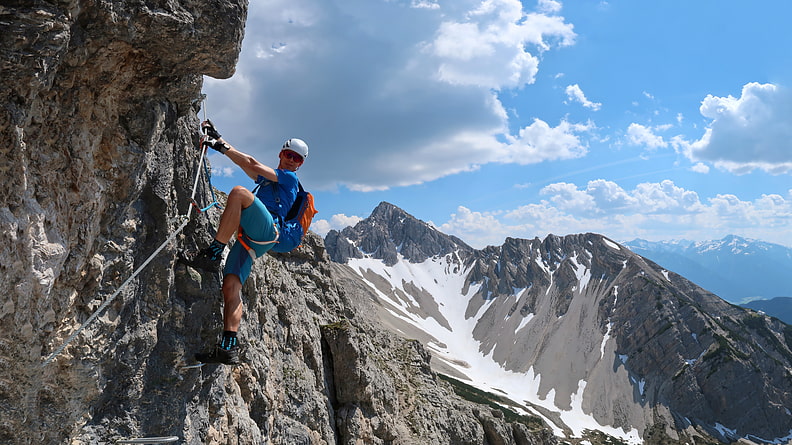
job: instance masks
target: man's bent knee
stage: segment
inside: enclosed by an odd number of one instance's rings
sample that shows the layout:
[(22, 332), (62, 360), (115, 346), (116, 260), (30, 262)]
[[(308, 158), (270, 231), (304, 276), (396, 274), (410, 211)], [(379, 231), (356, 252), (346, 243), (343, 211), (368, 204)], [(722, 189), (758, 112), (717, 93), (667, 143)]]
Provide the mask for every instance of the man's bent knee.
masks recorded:
[(243, 208), (247, 208), (252, 203), (255, 198), (254, 194), (244, 186), (235, 186), (231, 191), (228, 196), (228, 201), (239, 201)]

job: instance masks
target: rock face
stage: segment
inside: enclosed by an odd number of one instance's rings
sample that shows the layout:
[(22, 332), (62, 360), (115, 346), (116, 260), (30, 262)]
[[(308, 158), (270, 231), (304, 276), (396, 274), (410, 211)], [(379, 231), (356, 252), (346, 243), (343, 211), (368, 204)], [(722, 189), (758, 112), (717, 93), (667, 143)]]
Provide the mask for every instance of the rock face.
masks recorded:
[[(350, 258), (362, 258), (362, 252), (369, 252), (389, 265), (395, 264), (399, 255), (414, 262), (421, 262), (433, 256), (438, 256), (461, 249), (465, 251), (473, 250), (458, 238), (446, 235), (434, 230), (426, 230), (426, 224), (408, 215), (402, 210), (390, 203), (382, 202), (375, 208), (370, 217), (354, 228), (349, 227), (342, 233), (332, 230), (324, 240), (333, 261), (344, 263)], [(349, 239), (354, 239), (361, 244), (351, 244)], [(365, 233), (365, 236), (355, 236), (354, 233)]]
[[(214, 210), (192, 217), (184, 230), (146, 266), (143, 273), (120, 287), (177, 229), (190, 207), (191, 183), (201, 168), (196, 148), (201, 76), (230, 77), (242, 40), (246, 1), (63, 1), (55, 2), (4, 2), (0, 9), (1, 110), (0, 288), (5, 296), (0, 308), (0, 443), (39, 444), (99, 444), (130, 437), (175, 435), (188, 444), (424, 444), (554, 443), (554, 438), (542, 429), (504, 416), (501, 410), (463, 400), (428, 367), (428, 355), (421, 345), (381, 331), (369, 317), (370, 294), (346, 268), (328, 260), (322, 241), (312, 234), (297, 252), (260, 258), (242, 292), (246, 310), (241, 329), (244, 365), (236, 367), (209, 365), (199, 369), (181, 369), (194, 352), (213, 344), (221, 327), (220, 280), (175, 262), (177, 248), (202, 246), (211, 239), (218, 215)], [(49, 364), (42, 363), (119, 288), (118, 296)], [(196, 200), (205, 204), (209, 195), (203, 180)]]
[[(566, 415), (578, 402), (581, 415), (591, 416), (599, 425), (628, 431), (634, 428), (646, 443), (701, 441), (702, 437), (730, 442), (746, 437), (784, 443), (792, 439), (792, 328), (776, 319), (732, 305), (681, 277), (597, 234), (549, 236), (542, 240), (507, 239), (502, 246), (476, 250), (453, 240), (390, 204), (382, 203), (369, 218), (352, 227), (327, 235), (329, 255), (351, 266), (374, 293), (384, 325), (424, 341), (435, 353), (432, 365), (451, 375), (476, 376), (468, 363), (491, 360), (504, 369), (525, 375), (525, 387), (535, 380), (539, 382), (533, 393), (508, 393), (509, 398), (526, 401), (526, 409), (555, 410), (561, 430), (580, 420)], [(448, 345), (461, 344), (465, 335), (475, 340), (473, 352), (463, 356)], [(436, 240), (435, 244), (412, 249), (423, 240)]]

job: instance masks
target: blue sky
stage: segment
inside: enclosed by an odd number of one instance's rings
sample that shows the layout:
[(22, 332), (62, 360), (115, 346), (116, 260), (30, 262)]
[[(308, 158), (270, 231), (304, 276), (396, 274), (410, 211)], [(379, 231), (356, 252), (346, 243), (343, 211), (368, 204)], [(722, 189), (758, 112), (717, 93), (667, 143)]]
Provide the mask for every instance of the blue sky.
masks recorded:
[[(323, 235), (367, 217), (379, 202), (387, 201), (476, 247), (501, 244), (506, 237), (528, 238), (596, 231), (617, 240), (710, 240), (733, 234), (792, 246), (792, 33), (787, 32), (792, 2), (685, 1), (639, 2), (632, 0), (562, 2), (502, 0), (273, 0), (251, 2), (237, 73), (227, 80), (205, 78), (206, 112), (230, 143), (271, 166), (285, 138), (299, 137), (309, 142), (310, 156), (299, 172), (303, 184), (314, 193), (319, 212), (311, 229)], [(211, 154), (214, 184), (225, 192), (239, 184), (253, 186), (244, 174), (220, 155)]]

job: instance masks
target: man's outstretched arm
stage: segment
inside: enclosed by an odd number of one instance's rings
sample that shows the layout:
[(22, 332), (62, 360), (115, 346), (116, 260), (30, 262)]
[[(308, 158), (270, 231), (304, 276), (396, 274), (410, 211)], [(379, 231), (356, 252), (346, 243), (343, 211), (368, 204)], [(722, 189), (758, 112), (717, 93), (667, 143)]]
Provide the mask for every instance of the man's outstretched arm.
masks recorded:
[(209, 119), (201, 123), (201, 128), (205, 136), (204, 136), (201, 143), (227, 156), (245, 172), (250, 177), (255, 181), (260, 175), (271, 181), (278, 182), (277, 174), (274, 169), (259, 162), (255, 158), (236, 149), (226, 141), (225, 141)]
[(277, 175), (274, 169), (258, 161), (252, 156), (237, 150), (221, 138), (220, 141), (226, 144), (228, 148), (224, 154), (237, 165), (250, 177), (255, 181), (260, 175), (271, 181), (276, 182), (278, 181)]

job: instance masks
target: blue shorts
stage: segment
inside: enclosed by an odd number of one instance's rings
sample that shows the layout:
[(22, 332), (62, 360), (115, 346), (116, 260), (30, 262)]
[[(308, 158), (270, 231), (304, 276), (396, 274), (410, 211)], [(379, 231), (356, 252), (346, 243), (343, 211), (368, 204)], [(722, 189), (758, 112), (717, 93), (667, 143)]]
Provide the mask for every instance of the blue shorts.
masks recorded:
[[(272, 241), (276, 239), (277, 233), (272, 215), (258, 198), (255, 198), (252, 204), (241, 211), (240, 225), (244, 234), (243, 238), (250, 248), (254, 249), (256, 257), (260, 257), (266, 253), (273, 247), (275, 243), (263, 244), (257, 244), (251, 240), (261, 242)], [(224, 275), (232, 274), (237, 275), (243, 285), (250, 273), (253, 260), (251, 255), (237, 238), (227, 257), (224, 270)]]

